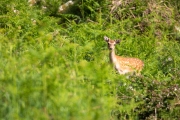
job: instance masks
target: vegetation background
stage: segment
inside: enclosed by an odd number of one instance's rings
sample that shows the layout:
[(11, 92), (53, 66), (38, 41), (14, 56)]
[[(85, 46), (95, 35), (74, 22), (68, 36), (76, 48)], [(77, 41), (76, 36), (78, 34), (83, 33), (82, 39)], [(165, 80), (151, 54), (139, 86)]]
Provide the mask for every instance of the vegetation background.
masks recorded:
[[(88, 120), (147, 120), (157, 119), (166, 120), (180, 120), (180, 20), (180, 4), (179, 0), (121, 0), (114, 1), (106, 0), (77, 0), (72, 4), (65, 5), (69, 0), (28, 0), (1, 0), (0, 3), (0, 96), (0, 119), (3, 120)], [(122, 39), (121, 44), (116, 46), (116, 51), (118, 55), (134, 57), (138, 57), (144, 61), (145, 66), (142, 72), (142, 76), (131, 76), (129, 77), (117, 74), (109, 62), (107, 46), (103, 39), (105, 35), (113, 39)], [(60, 11), (60, 6), (66, 11)]]

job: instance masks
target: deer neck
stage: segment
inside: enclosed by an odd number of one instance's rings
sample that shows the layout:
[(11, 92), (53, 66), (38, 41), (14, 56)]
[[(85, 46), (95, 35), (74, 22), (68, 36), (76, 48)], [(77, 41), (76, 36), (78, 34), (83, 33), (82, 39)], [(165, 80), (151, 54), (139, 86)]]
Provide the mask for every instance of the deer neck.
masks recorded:
[(113, 48), (111, 51), (110, 49), (109, 58), (110, 56), (110, 60), (112, 63), (116, 62), (116, 58), (115, 51)]

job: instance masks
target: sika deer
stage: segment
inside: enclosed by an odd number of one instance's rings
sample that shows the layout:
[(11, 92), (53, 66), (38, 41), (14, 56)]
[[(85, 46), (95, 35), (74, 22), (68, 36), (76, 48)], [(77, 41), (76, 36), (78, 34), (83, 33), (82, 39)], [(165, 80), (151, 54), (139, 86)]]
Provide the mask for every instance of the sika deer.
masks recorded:
[(119, 74), (134, 73), (134, 72), (138, 74), (140, 74), (140, 73), (143, 68), (144, 64), (140, 59), (136, 58), (127, 57), (117, 56), (115, 53), (115, 45), (121, 42), (119, 41), (121, 40), (112, 40), (109, 38), (105, 36), (104, 35), (104, 40), (108, 43), (108, 47), (110, 52), (109, 54), (110, 60), (113, 64), (115, 68), (119, 73)]

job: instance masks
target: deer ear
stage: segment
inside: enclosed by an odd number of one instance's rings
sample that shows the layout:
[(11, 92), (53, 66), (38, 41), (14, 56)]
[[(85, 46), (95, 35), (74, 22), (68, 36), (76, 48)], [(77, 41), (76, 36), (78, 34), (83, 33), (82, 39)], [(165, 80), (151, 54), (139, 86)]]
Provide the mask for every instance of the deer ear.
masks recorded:
[(120, 43), (120, 40), (115, 40), (117, 45), (118, 44)]
[(109, 40), (110, 39), (106, 36), (104, 36), (104, 39), (107, 43)]

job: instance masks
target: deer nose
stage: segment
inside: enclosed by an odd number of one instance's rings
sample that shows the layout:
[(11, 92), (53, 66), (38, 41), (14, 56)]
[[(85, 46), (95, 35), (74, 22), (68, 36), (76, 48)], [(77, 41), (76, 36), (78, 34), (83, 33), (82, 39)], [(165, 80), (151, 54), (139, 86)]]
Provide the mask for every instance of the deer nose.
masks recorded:
[(109, 46), (109, 50), (112, 50), (114, 48), (110, 47)]

